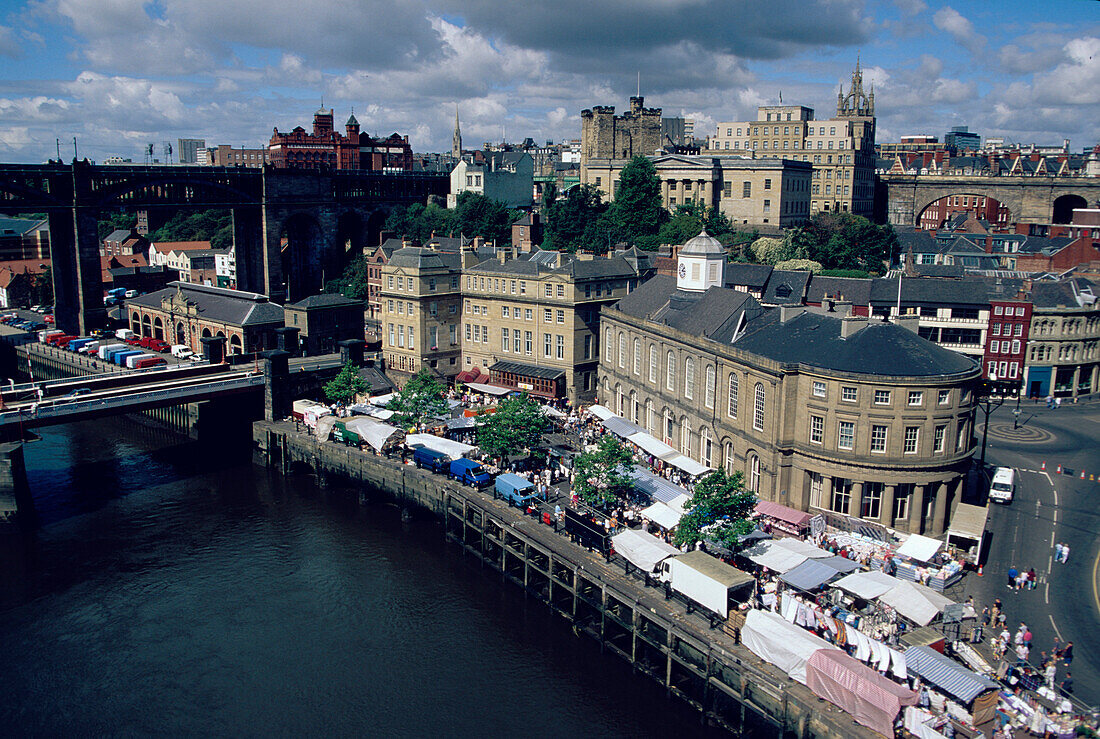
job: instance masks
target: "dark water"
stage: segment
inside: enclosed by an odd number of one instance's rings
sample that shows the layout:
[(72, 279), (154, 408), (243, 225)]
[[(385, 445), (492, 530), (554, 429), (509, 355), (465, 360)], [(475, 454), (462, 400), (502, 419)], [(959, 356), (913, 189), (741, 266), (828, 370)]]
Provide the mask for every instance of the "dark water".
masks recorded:
[(42, 526), (29, 540), (0, 543), (0, 726), (5, 735), (71, 736), (114, 735), (666, 736), (699, 734), (699, 721), (616, 658), (600, 654), (597, 644), (576, 637), (562, 622), (444, 542), (440, 525), (428, 519), (402, 524), (397, 510), (380, 502), (361, 507), (347, 490), (318, 491), (309, 477), (284, 479), (248, 463), (247, 450), (185, 442), (120, 421), (49, 429), (42, 441), (25, 446), (28, 474)]

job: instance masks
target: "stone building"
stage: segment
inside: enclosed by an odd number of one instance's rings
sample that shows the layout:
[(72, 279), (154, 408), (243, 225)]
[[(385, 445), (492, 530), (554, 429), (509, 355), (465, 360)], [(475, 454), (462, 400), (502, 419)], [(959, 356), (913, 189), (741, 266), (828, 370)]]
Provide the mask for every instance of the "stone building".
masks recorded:
[(353, 300), (337, 294), (322, 294), (312, 296), (293, 304), (285, 305), (284, 312), (286, 327), (298, 329), (298, 342), (303, 354), (313, 356), (339, 352), (338, 342), (354, 339), (364, 340), (364, 307), (362, 301)]
[(1031, 301), (1032, 307), (1026, 365), (1025, 394), (1036, 397), (1056, 396), (1073, 397), (1096, 392), (1100, 381), (1100, 307), (1093, 284), (1081, 277), (1059, 282), (1024, 281), (1022, 297)]
[(740, 154), (757, 158), (796, 159), (813, 164), (810, 212), (850, 212), (867, 217), (873, 216), (875, 151), (874, 92), (864, 93), (861, 68), (857, 62), (848, 93), (838, 92), (836, 117), (817, 121), (812, 108), (796, 105), (760, 106), (755, 121), (719, 122), (716, 133), (709, 141), (707, 153)]
[(275, 330), (284, 326), (284, 311), (282, 307), (269, 301), (265, 295), (177, 281), (163, 289), (127, 300), (125, 306), (131, 330), (141, 337), (159, 338), (169, 343), (186, 345), (198, 354), (202, 352), (201, 338), (220, 337), (227, 340), (226, 352), (232, 355), (278, 348)]
[(484, 163), (476, 164), (461, 159), (450, 173), (450, 189), (447, 199), (447, 208), (455, 208), (459, 194), (466, 192), (474, 192), (503, 203), (510, 208), (530, 208), (532, 204), (534, 168), (533, 159), (527, 152), (485, 152)]
[(117, 229), (104, 238), (100, 251), (100, 256), (121, 256), (141, 253), (144, 257), (147, 252), (150, 242), (135, 229)]
[(601, 315), (600, 401), (658, 438), (707, 466), (743, 472), (747, 486), (762, 498), (807, 511), (819, 511), (848, 528), (875, 525), (936, 536), (944, 532), (953, 506), (959, 502), (975, 446), (972, 426), (975, 407), (973, 389), (981, 373), (977, 361), (930, 344), (901, 323), (793, 306), (766, 309), (748, 293), (722, 287), (725, 253), (717, 241), (702, 233), (680, 250), (678, 277), (655, 276)]
[[(745, 157), (667, 154), (650, 157), (661, 184), (663, 205), (671, 211), (684, 204), (698, 201), (724, 214), (735, 224), (761, 225), (766, 224), (783, 227), (797, 226), (809, 219), (810, 209), (812, 164), (786, 159), (749, 159)], [(591, 159), (588, 164), (582, 184), (596, 185), (607, 201), (614, 201), (621, 172), (629, 160), (613, 159)]]
[(580, 163), (582, 184), (590, 181), (584, 174), (589, 161), (595, 159), (621, 160), (621, 165), (636, 155), (656, 155), (662, 148), (662, 112), (660, 108), (644, 108), (644, 96), (630, 97), (630, 110), (616, 117), (614, 106), (597, 106), (581, 111), (582, 129)]

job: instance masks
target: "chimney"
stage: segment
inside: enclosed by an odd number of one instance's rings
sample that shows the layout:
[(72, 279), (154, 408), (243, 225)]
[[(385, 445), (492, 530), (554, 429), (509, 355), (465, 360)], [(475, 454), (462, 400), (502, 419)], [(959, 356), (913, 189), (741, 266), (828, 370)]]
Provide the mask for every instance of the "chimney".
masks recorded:
[(830, 296), (825, 296), (822, 301), (822, 306), (826, 312), (833, 312), (834, 308), (834, 299)]
[(509, 255), (507, 250), (501, 249), (497, 253), (499, 263), (503, 265), (508, 261)]
[(575, 258), (579, 261), (594, 261), (595, 256), (592, 252), (586, 251), (577, 251), (575, 254)]
[(846, 339), (852, 336), (867, 326), (868, 322), (866, 317), (858, 316), (845, 315), (841, 321), (840, 335), (842, 339)]
[(840, 300), (833, 301), (833, 309), (842, 317), (848, 317), (852, 312), (852, 303), (847, 301)]
[(916, 334), (919, 328), (919, 317), (915, 315), (907, 315), (903, 316), (897, 316), (893, 318), (893, 322), (900, 327), (904, 328)]
[(804, 306), (788, 306), (780, 306), (780, 323), (786, 323), (805, 312)]

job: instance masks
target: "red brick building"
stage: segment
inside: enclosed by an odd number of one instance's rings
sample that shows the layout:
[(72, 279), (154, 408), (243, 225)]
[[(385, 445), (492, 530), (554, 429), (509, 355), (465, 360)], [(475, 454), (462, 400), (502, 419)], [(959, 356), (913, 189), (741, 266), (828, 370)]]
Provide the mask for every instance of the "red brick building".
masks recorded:
[(983, 365), (984, 376), (988, 378), (995, 373), (998, 380), (1013, 382), (1022, 382), (1032, 311), (1032, 303), (1020, 300), (990, 300), (989, 327), (986, 333), (986, 343), (984, 348)]
[(353, 114), (347, 120), (343, 134), (335, 130), (333, 109), (320, 109), (314, 115), (312, 134), (300, 126), (287, 133), (281, 133), (275, 128), (268, 147), (269, 159), (272, 166), (283, 168), (388, 171), (406, 171), (412, 169), (413, 160), (412, 150), (407, 137), (395, 133), (386, 138), (377, 139), (360, 132), (360, 126)]
[(1092, 271), (1100, 261), (1100, 248), (1098, 248), (1098, 241), (1090, 236), (1081, 236), (1066, 244), (1053, 248), (1044, 249), (1031, 253), (1020, 252), (1016, 258), (1016, 270), (1028, 272), (1061, 272), (1078, 266), (1087, 265), (1086, 269)]

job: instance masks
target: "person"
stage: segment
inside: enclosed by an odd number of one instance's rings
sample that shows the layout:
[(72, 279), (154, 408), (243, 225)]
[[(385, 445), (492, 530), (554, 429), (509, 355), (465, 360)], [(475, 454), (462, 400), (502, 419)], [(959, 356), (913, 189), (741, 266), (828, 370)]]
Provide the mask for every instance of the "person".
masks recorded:
[(1061, 690), (1065, 693), (1073, 693), (1073, 680), (1071, 672), (1067, 671), (1065, 677), (1061, 683)]
[(1007, 584), (1009, 588), (1014, 588), (1016, 579), (1019, 573), (1015, 567), (1010, 567), (1007, 573)]
[(1061, 407), (1062, 401), (1061, 397), (1057, 397), (1056, 399), (1055, 397), (1055, 408), (1057, 409)]
[(1063, 545), (1060, 542), (1055, 544), (1054, 551), (1054, 562), (1061, 562), (1062, 550)]
[(1023, 636), (1023, 642), (1026, 647), (1030, 650), (1032, 643), (1033, 636), (1029, 629), (1025, 627), (1025, 632)]
[(1073, 641), (1067, 641), (1062, 653), (1062, 658), (1067, 667), (1072, 663), (1073, 657)]
[(1036, 579), (1037, 581), (1036, 572), (1033, 566), (1028, 570), (1027, 577), (1027, 582), (1029, 590), (1034, 590), (1037, 584)]
[(1069, 546), (1063, 543), (1062, 550), (1062, 557), (1061, 561), (1063, 564), (1067, 562), (1070, 549)]
[(1047, 685), (1053, 689), (1055, 686), (1056, 674), (1057, 668), (1055, 662), (1052, 660), (1047, 663), (1044, 673)]

